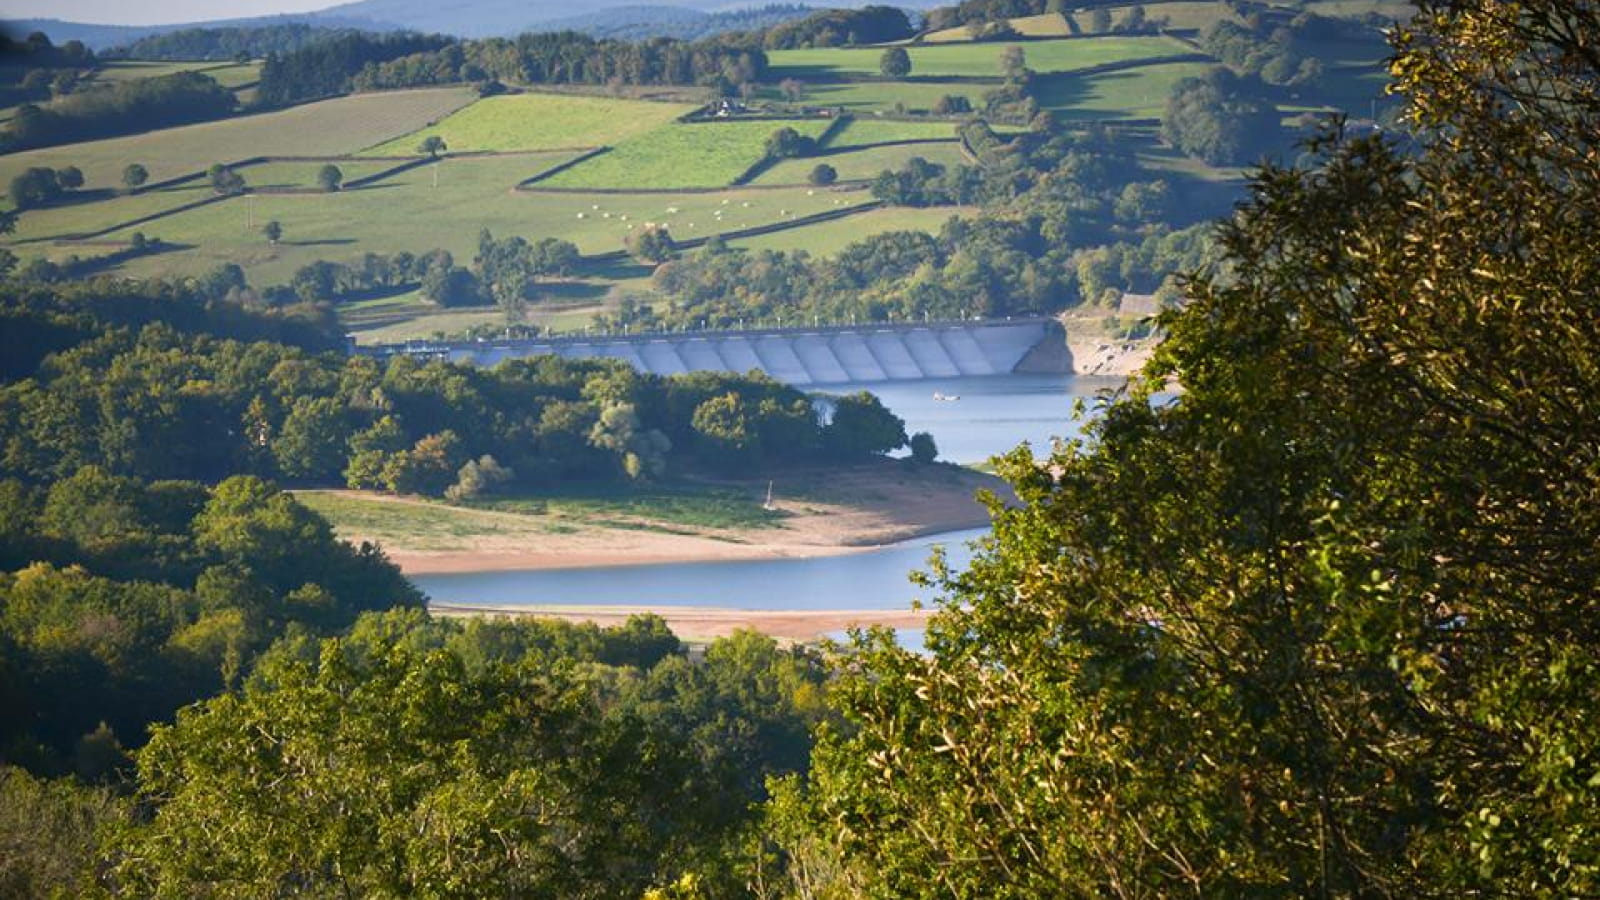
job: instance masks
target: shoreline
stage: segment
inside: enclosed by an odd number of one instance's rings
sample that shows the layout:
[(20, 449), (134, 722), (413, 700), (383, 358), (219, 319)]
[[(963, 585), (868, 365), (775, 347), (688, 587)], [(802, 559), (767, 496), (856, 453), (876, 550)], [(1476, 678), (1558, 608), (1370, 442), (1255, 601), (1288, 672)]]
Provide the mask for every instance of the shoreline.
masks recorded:
[(779, 640), (804, 643), (818, 641), (833, 633), (853, 627), (881, 626), (899, 629), (924, 627), (936, 610), (929, 609), (869, 610), (769, 610), (710, 607), (585, 606), (520, 606), (504, 604), (428, 604), (430, 614), (452, 617), (494, 616), (523, 616), (590, 623), (603, 627), (621, 626), (631, 615), (658, 615), (679, 639), (689, 644), (725, 637), (739, 630), (754, 630)]
[(990, 523), (986, 515), (965, 522), (949, 521), (910, 529), (890, 539), (828, 545), (779, 542), (743, 543), (707, 538), (662, 552), (636, 552), (622, 545), (611, 550), (580, 553), (564, 551), (511, 553), (482, 551), (425, 552), (390, 551), (386, 555), (407, 575), (426, 576), (490, 572), (543, 571), (570, 569), (609, 568), (678, 564), (823, 558), (874, 552), (923, 539), (983, 528)]
[[(994, 476), (951, 465), (916, 466), (892, 459), (841, 468), (815, 467), (786, 471), (780, 476), (791, 488), (772, 502), (778, 516), (766, 523), (741, 527), (696, 526), (615, 511), (592, 515), (528, 513), (448, 505), (421, 498), (353, 491), (300, 492), (304, 500), (323, 509), (341, 538), (357, 543), (371, 540), (408, 576), (814, 558), (869, 552), (944, 533), (987, 527), (989, 512), (975, 497), (983, 489), (1009, 499), (1009, 488)], [(710, 490), (743, 494), (752, 505), (762, 506), (770, 478), (764, 473), (757, 478), (697, 482)]]

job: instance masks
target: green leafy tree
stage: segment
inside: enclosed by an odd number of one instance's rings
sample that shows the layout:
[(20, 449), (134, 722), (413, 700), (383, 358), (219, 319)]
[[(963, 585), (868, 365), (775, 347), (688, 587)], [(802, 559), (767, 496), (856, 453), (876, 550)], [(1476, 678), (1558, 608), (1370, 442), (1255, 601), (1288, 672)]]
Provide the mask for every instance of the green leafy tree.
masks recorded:
[(902, 47), (891, 47), (884, 50), (880, 56), (879, 63), (880, 73), (884, 76), (890, 78), (902, 78), (910, 74), (912, 70), (912, 61), (908, 52)]
[(883, 454), (905, 445), (907, 441), (903, 420), (888, 410), (876, 396), (866, 391), (840, 396), (835, 400), (831, 419), (822, 434), (823, 445), (838, 455), (849, 456)]
[(337, 476), (346, 463), (346, 448), (350, 434), (343, 405), (335, 397), (297, 397), (278, 433), (272, 440), (271, 448), (279, 469), (286, 477), (320, 482), (329, 481)]
[(263, 236), (267, 239), (270, 244), (277, 244), (283, 236), (283, 228), (280, 222), (276, 220), (270, 220), (263, 226), (262, 231)]
[[(984, 895), (1000, 884), (1013, 896), (1580, 896), (1600, 891), (1600, 787), (1592, 761), (1599, 758), (1600, 622), (1599, 380), (1590, 361), (1600, 336), (1600, 261), (1588, 249), (1600, 235), (1600, 97), (1592, 43), (1600, 18), (1587, 4), (1426, 1), (1414, 30), (1399, 33), (1395, 68), (1417, 130), (1414, 153), (1371, 139), (1325, 142), (1306, 171), (1265, 170), (1220, 237), (1226, 268), (1187, 284), (1188, 307), (1161, 317), (1170, 337), (1128, 395), (1101, 412), (1086, 443), (1061, 448), (1044, 468), (1023, 451), (1002, 464), (1023, 505), (994, 511), (994, 533), (965, 573), (932, 566), (947, 601), (928, 629), (929, 656), (906, 653), (881, 633), (858, 646), (837, 692), (851, 724), (822, 738), (806, 791), (783, 792), (774, 820), (803, 823), (790, 846), (811, 865), (794, 876), (812, 896)], [(1174, 402), (1155, 399), (1171, 378), (1185, 388)]]
[(429, 135), (420, 142), (417, 149), (419, 153), (425, 154), (431, 158), (436, 158), (448, 149), (445, 140), (437, 135)]
[(59, 198), (64, 189), (56, 170), (44, 167), (29, 167), (11, 179), (8, 189), (8, 196), (17, 209), (24, 210), (40, 207), (48, 204)]
[(244, 178), (230, 168), (220, 163), (215, 163), (208, 169), (207, 178), (214, 192), (220, 195), (236, 195), (244, 192), (246, 186)]
[(817, 186), (826, 186), (834, 184), (838, 178), (837, 170), (831, 165), (824, 163), (820, 163), (811, 170), (808, 177), (810, 183)]
[(58, 182), (64, 190), (70, 191), (79, 189), (84, 186), (85, 180), (82, 172), (77, 166), (66, 166), (56, 171)]
[(938, 455), (937, 445), (932, 435), (927, 432), (918, 432), (910, 436), (909, 443), (911, 458), (918, 463), (927, 464), (934, 462)]
[(769, 159), (784, 159), (808, 156), (815, 152), (816, 146), (815, 138), (801, 134), (792, 127), (783, 127), (773, 132), (766, 141), (765, 152)]
[(334, 164), (325, 164), (317, 172), (317, 182), (320, 189), (325, 192), (335, 192), (341, 189), (343, 178), (343, 172)]
[(676, 248), (668, 229), (663, 226), (655, 226), (640, 229), (630, 234), (626, 242), (630, 253), (641, 261), (656, 264), (672, 259), (676, 254)]

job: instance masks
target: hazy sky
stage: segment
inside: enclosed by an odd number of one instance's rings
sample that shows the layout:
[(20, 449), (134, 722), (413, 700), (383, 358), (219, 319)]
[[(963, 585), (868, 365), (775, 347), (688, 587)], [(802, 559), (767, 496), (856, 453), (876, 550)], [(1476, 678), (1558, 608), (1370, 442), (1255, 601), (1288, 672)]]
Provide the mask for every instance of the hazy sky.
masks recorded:
[(132, 3), (127, 0), (0, 0), (0, 18), (51, 18), (100, 24), (146, 25), (234, 18), (315, 10), (334, 5), (342, 0), (212, 0), (146, 0)]

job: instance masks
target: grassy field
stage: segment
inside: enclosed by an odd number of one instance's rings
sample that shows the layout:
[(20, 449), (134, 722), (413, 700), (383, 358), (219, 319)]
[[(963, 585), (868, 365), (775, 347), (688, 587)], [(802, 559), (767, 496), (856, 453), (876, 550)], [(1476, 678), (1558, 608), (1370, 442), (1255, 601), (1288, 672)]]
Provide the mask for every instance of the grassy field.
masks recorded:
[(830, 123), (823, 119), (785, 121), (723, 122), (690, 125), (680, 124), (667, 125), (618, 143), (611, 152), (598, 156), (539, 184), (544, 187), (589, 188), (666, 188), (726, 186), (762, 157), (766, 140), (776, 130), (784, 126), (814, 137), (821, 134)]
[(260, 64), (255, 62), (241, 64), (225, 65), (203, 70), (202, 74), (215, 80), (224, 87), (235, 88), (258, 81), (260, 77)]
[(921, 157), (931, 162), (947, 166), (960, 164), (964, 161), (957, 143), (952, 141), (947, 143), (905, 145), (886, 147), (875, 147), (817, 157), (783, 161), (762, 173), (755, 183), (764, 185), (797, 184), (806, 183), (810, 172), (819, 162), (833, 166), (841, 180), (867, 179), (874, 178), (886, 169), (899, 169), (913, 157)]
[[(1008, 22), (1017, 33), (1030, 37), (1066, 37), (1072, 33), (1061, 13), (1047, 13), (1040, 15), (1010, 18)], [(928, 43), (954, 43), (971, 41), (971, 32), (964, 26), (929, 33), (923, 40)]]
[[(1141, 36), (1017, 43), (991, 42), (916, 46), (907, 48), (912, 60), (911, 76), (960, 76), (999, 77), (1003, 74), (1000, 65), (1002, 51), (1011, 45), (1024, 49), (1027, 66), (1038, 72), (1053, 72), (1128, 60), (1139, 60), (1192, 52), (1192, 48), (1170, 38)], [(881, 51), (873, 48), (776, 50), (768, 53), (773, 80), (789, 77), (804, 79), (850, 74), (878, 74)]]
[(949, 207), (924, 208), (892, 207), (873, 210), (843, 219), (806, 226), (798, 229), (733, 241), (732, 246), (749, 250), (787, 250), (804, 249), (815, 257), (833, 256), (846, 247), (871, 235), (891, 231), (920, 231), (936, 234), (951, 216), (976, 214), (976, 209)]
[[(175, 74), (186, 71), (199, 71), (219, 66), (218, 62), (210, 61), (187, 62), (182, 61), (112, 60), (102, 62), (93, 74), (91, 81), (110, 84), (120, 83)], [(218, 78), (220, 84), (222, 79)]]
[(563, 149), (609, 145), (662, 126), (697, 107), (691, 105), (581, 96), (534, 93), (484, 98), (456, 112), (436, 125), (372, 148), (375, 154), (411, 154), (423, 138), (435, 135), (444, 138), (451, 152)]
[[(249, 186), (256, 188), (318, 188), (317, 176), (325, 162), (269, 162), (241, 168), (237, 170)], [(349, 159), (334, 162), (343, 175), (345, 183), (368, 177), (393, 168), (401, 163), (395, 160)]]
[[(471, 259), (481, 227), (502, 236), (516, 234), (532, 239), (555, 236), (573, 240), (586, 254), (620, 249), (628, 232), (645, 222), (665, 222), (676, 237), (689, 238), (775, 222), (865, 202), (866, 194), (795, 189), (751, 191), (732, 190), (701, 194), (611, 194), (514, 192), (509, 188), (522, 178), (562, 157), (517, 156), (452, 159), (439, 164), (439, 187), (432, 187), (432, 165), (411, 170), (366, 189), (331, 194), (265, 195), (231, 199), (140, 226), (139, 231), (191, 247), (183, 251), (133, 260), (121, 272), (133, 276), (194, 275), (231, 261), (244, 267), (253, 284), (285, 283), (297, 268), (319, 259), (354, 260), (366, 252), (421, 252), (441, 246), (465, 261)], [(106, 222), (106, 212), (87, 206), (26, 214), (18, 238), (46, 237), (39, 226), (48, 221), (56, 234), (80, 231), (87, 222)], [(284, 227), (284, 241), (272, 247), (258, 234), (261, 224), (276, 219)], [(148, 197), (117, 198), (99, 206), (116, 206), (118, 216), (135, 204), (160, 203)], [(52, 256), (86, 252), (80, 248), (46, 246)], [(204, 195), (171, 193), (167, 200), (179, 202)], [(134, 229), (125, 229), (110, 236), (126, 240)], [(25, 255), (36, 246), (16, 248)]]
[[(804, 85), (803, 102), (813, 105), (837, 107), (859, 114), (895, 111), (899, 106), (910, 112), (929, 112), (945, 95), (964, 96), (974, 108), (981, 108), (983, 94), (994, 88), (988, 84), (876, 82), (814, 83)], [(761, 91), (760, 98), (768, 100), (782, 99), (775, 87)]]
[(88, 189), (119, 187), (122, 168), (133, 161), (145, 165), (153, 182), (208, 168), (214, 162), (230, 162), (256, 156), (328, 156), (355, 153), (361, 149), (419, 129), (470, 102), (475, 93), (467, 86), (353, 95), (282, 110), (122, 137), (0, 156), (0, 185), (29, 166), (77, 166), (84, 172)]
[(567, 533), (594, 528), (616, 528), (683, 533), (711, 530), (778, 527), (785, 513), (765, 510), (744, 490), (689, 484), (661, 484), (645, 487), (597, 484), (585, 486), (582, 493), (562, 491), (476, 501), (470, 506), (456, 506), (434, 501), (327, 491), (296, 491), (297, 500), (330, 520), (340, 535), (359, 535), (393, 549), (425, 549), (436, 552), (474, 549), (482, 539), (524, 538), (535, 544), (542, 535)]
[(891, 120), (876, 120), (869, 117), (856, 117), (844, 126), (830, 142), (829, 147), (834, 148), (905, 140), (952, 139), (957, 138), (957, 123), (950, 121), (914, 122)]
[[(1224, 2), (1193, 2), (1189, 0), (1180, 0), (1180, 2), (1160, 2), (1143, 4), (1148, 20), (1166, 19), (1168, 28), (1187, 31), (1198, 31), (1221, 19), (1238, 19)], [(1082, 33), (1092, 34), (1092, 11), (1080, 10), (1072, 14), (1075, 22)], [(1138, 4), (1128, 4), (1107, 7), (1114, 24), (1123, 20), (1131, 7)]]
[(1211, 67), (1206, 63), (1168, 63), (1086, 76), (1060, 75), (1043, 77), (1037, 81), (1036, 93), (1042, 107), (1052, 110), (1061, 118), (1154, 118), (1163, 115), (1168, 97), (1175, 82), (1183, 78), (1199, 75)]

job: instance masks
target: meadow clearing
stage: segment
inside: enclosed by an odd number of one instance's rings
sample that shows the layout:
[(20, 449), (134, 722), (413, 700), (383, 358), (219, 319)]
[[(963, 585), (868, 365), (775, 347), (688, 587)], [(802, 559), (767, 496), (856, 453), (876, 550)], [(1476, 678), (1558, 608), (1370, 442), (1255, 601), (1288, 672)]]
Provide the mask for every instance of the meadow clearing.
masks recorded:
[[(135, 230), (187, 248), (127, 262), (120, 271), (137, 276), (200, 274), (228, 261), (240, 264), (254, 284), (286, 283), (297, 268), (320, 259), (348, 262), (366, 253), (422, 252), (442, 247), (466, 262), (471, 260), (481, 228), (500, 236), (557, 237), (572, 241), (587, 255), (621, 250), (629, 232), (650, 222), (665, 224), (676, 238), (689, 239), (773, 223), (869, 202), (865, 192), (839, 192), (800, 187), (776, 190), (738, 190), (686, 194), (574, 193), (515, 191), (510, 188), (529, 173), (565, 157), (563, 155), (453, 158), (437, 164), (439, 185), (433, 188), (433, 165), (412, 169), (366, 188), (330, 194), (263, 194), (232, 198), (108, 235), (109, 240), (127, 240)], [(279, 221), (285, 233), (277, 245), (268, 244), (259, 229), (268, 221)], [(50, 247), (52, 256), (83, 252), (82, 248)]]
[(0, 156), (0, 185), (31, 166), (77, 166), (85, 175), (85, 189), (120, 189), (122, 168), (132, 162), (146, 167), (152, 183), (204, 170), (215, 162), (229, 163), (259, 156), (343, 156), (417, 130), (470, 103), (476, 94), (469, 86), (357, 94), (274, 111), (121, 137), (40, 149)]
[(833, 136), (828, 145), (832, 149), (907, 140), (956, 140), (958, 121), (937, 121), (921, 122), (865, 117), (854, 117)]
[(943, 143), (926, 143), (864, 148), (809, 158), (784, 160), (764, 171), (753, 183), (760, 185), (802, 184), (807, 182), (811, 172), (818, 164), (826, 164), (834, 168), (840, 181), (873, 179), (884, 171), (902, 168), (912, 157), (919, 157), (940, 165), (951, 166), (962, 164), (965, 160), (956, 141), (952, 139)]
[(827, 119), (798, 119), (794, 120), (717, 122), (666, 125), (617, 143), (609, 152), (595, 157), (539, 183), (540, 187), (571, 188), (698, 188), (727, 186), (765, 156), (765, 141), (778, 129), (787, 126), (802, 134), (817, 138), (830, 125)]
[[(1162, 35), (1023, 42), (979, 42), (907, 47), (912, 63), (910, 77), (1002, 77), (1001, 58), (1004, 49), (1015, 46), (1023, 49), (1027, 66), (1037, 72), (1055, 72), (1119, 62), (1143, 60), (1194, 52), (1192, 47)], [(772, 51), (768, 53), (773, 80), (792, 76), (802, 80), (842, 76), (879, 75), (881, 48), (824, 48)]]
[[(1039, 15), (1009, 18), (1007, 22), (1016, 33), (1028, 37), (1066, 37), (1073, 34), (1063, 13), (1047, 13)], [(928, 33), (923, 38), (924, 43), (958, 43), (971, 41), (973, 33), (966, 25)]]
[(595, 147), (613, 144), (665, 125), (699, 107), (694, 104), (667, 103), (588, 96), (541, 93), (527, 93), (483, 98), (433, 125), (369, 149), (374, 155), (402, 155), (414, 153), (421, 140), (435, 135), (445, 139), (450, 152), (550, 150)]
[(742, 249), (790, 251), (802, 249), (816, 257), (830, 257), (871, 235), (894, 231), (919, 231), (935, 235), (951, 217), (977, 215), (977, 209), (964, 207), (886, 207), (868, 211), (846, 218), (813, 224), (782, 232), (739, 239), (730, 242), (730, 246)]

